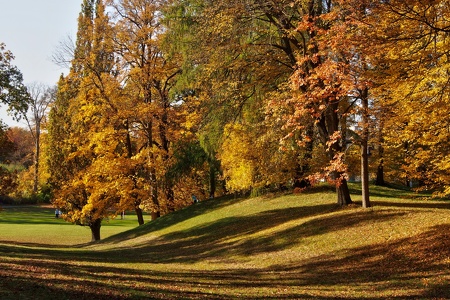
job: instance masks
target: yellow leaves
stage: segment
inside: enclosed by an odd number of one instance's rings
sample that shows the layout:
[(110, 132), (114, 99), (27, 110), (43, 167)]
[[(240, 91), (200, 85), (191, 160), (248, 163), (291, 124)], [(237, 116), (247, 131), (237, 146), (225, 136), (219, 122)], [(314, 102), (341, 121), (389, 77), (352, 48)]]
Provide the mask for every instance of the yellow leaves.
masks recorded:
[(253, 169), (256, 163), (252, 158), (252, 147), (250, 142), (247, 138), (244, 126), (240, 124), (236, 124), (234, 125), (227, 125), (225, 129), (225, 136), (227, 137), (222, 146), (223, 151), (220, 155), (220, 159), (223, 167), (223, 175), (226, 179), (227, 186), (230, 190), (235, 191), (250, 189), (253, 184)]

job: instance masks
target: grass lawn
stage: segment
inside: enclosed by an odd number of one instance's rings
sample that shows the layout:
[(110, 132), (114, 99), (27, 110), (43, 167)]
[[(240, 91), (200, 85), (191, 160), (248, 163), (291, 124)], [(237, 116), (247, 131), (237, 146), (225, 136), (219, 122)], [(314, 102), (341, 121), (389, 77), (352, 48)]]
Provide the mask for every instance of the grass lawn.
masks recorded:
[[(28, 205), (20, 206), (4, 206), (2, 212), (0, 212), (0, 241), (33, 244), (44, 246), (46, 245), (53, 246), (58, 245), (71, 246), (90, 242), (91, 238), (90, 229), (65, 222), (64, 220), (55, 218), (55, 210), (50, 205), (44, 206)], [(119, 216), (117, 219), (103, 221), (101, 235), (105, 238), (136, 227), (138, 225), (137, 218), (134, 214), (127, 214), (122, 221)]]
[[(93, 244), (86, 243), (90, 238), (89, 230), (54, 219), (53, 210), (40, 207), (5, 207), (0, 214), (0, 299), (262, 299), (396, 299), (450, 299), (450, 201), (427, 200), (403, 190), (372, 187), (373, 208), (363, 209), (356, 205), (344, 208), (335, 207), (335, 194), (325, 189), (311, 193), (292, 195), (207, 200), (139, 227), (131, 215), (125, 220), (112, 220), (102, 228), (103, 241)], [(353, 200), (360, 201), (358, 186), (352, 184)]]

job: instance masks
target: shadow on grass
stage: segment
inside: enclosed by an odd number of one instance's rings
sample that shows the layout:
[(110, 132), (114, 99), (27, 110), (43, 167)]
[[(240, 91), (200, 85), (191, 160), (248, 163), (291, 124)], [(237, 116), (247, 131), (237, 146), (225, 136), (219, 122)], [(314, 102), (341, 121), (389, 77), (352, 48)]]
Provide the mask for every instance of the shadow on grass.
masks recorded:
[[(409, 188), (404, 186), (395, 185), (391, 185), (387, 184), (389, 185), (383, 186), (370, 185), (369, 189), (371, 197), (394, 198), (415, 199), (421, 199), (425, 197), (430, 197), (430, 193), (419, 193)], [(356, 195), (361, 195), (362, 191), (361, 190), (361, 183), (349, 183), (349, 189), (351, 194)]]
[[(302, 242), (305, 238), (360, 225), (366, 222), (381, 222), (402, 216), (403, 213), (394, 211), (383, 215), (370, 215), (363, 213), (351, 213), (344, 216), (340, 215), (321, 216), (316, 214), (310, 214), (303, 208), (292, 208), (281, 211), (277, 210), (240, 218), (228, 218), (209, 224), (192, 229), (186, 232), (176, 232), (162, 237), (152, 244), (145, 244), (135, 248), (130, 253), (134, 259), (141, 261), (150, 261), (160, 263), (194, 263), (212, 257), (226, 257), (231, 255), (244, 256), (249, 256), (267, 252), (280, 251)], [(299, 225), (291, 226), (287, 229), (271, 233), (269, 229), (284, 223), (296, 219), (288, 214), (294, 214), (299, 219), (314, 215), (318, 217), (306, 222), (299, 222)], [(250, 237), (253, 233), (268, 230), (267, 234)], [(328, 209), (332, 206), (322, 205), (324, 209)], [(267, 219), (267, 223), (259, 221)]]
[(144, 224), (130, 231), (128, 231), (106, 238), (98, 243), (118, 243), (124, 240), (135, 238), (147, 234), (152, 231), (156, 230), (160, 230), (171, 226), (183, 221), (185, 221), (207, 213), (214, 210), (221, 208), (243, 200), (242, 198), (237, 199), (232, 196), (223, 196), (225, 197), (205, 200), (193, 205)]
[[(415, 236), (394, 241), (389, 243), (385, 243), (352, 249), (348, 249), (347, 254), (343, 257), (331, 255), (314, 259), (306, 263), (290, 266), (289, 271), (293, 276), (290, 280), (296, 280), (299, 271), (307, 275), (302, 277), (303, 284), (307, 285), (320, 284), (324, 286), (331, 286), (353, 284), (370, 284), (381, 291), (387, 289), (394, 290), (400, 288), (404, 290), (416, 291), (405, 298), (436, 299), (449, 299), (450, 295), (450, 263), (448, 259), (450, 255), (450, 225), (440, 225), (432, 228), (428, 231)], [(277, 269), (284, 272), (288, 270), (285, 265), (279, 265)]]
[(373, 206), (393, 207), (406, 208), (414, 208), (431, 209), (429, 210), (436, 209), (450, 209), (450, 203), (449, 201), (443, 202), (444, 201), (436, 202), (437, 201), (426, 202), (422, 201), (418, 202), (404, 201), (406, 202), (396, 201), (384, 201), (374, 200), (371, 202)]
[[(271, 210), (248, 216), (228, 217), (185, 230), (168, 234), (134, 247), (103, 251), (57, 247), (53, 248), (32, 244), (0, 244), (0, 299), (17, 299), (18, 294), (24, 299), (259, 299), (360, 299), (357, 295), (353, 296), (350, 290), (359, 290), (366, 299), (450, 298), (448, 279), (450, 275), (450, 225), (437, 226), (422, 234), (395, 241), (350, 249), (342, 252), (291, 263), (279, 262), (267, 268), (255, 267), (239, 267), (230, 257), (234, 255), (243, 257), (286, 249), (301, 244), (303, 239), (349, 228), (354, 228), (367, 222), (374, 224), (402, 217), (404, 212), (396, 210), (384, 210), (382, 215), (360, 210), (349, 210), (334, 214), (336, 207), (333, 203), (319, 205)], [(139, 235), (147, 234), (151, 230), (160, 229), (241, 200), (227, 199), (223, 201), (206, 201), (187, 210), (170, 215), (136, 229)], [(208, 260), (230, 261), (234, 266), (218, 270), (190, 270), (188, 264)], [(154, 271), (150, 265), (168, 266)], [(278, 228), (287, 222), (297, 222), (283, 228)], [(135, 230), (124, 234), (121, 238), (134, 234)], [(397, 294), (405, 289), (408, 294)], [(392, 203), (387, 200), (386, 207)]]
[[(0, 298), (5, 299), (17, 299), (17, 295), (21, 295), (23, 299), (180, 299), (305, 299), (313, 298), (326, 299), (359, 299), (357, 291), (367, 299), (448, 299), (450, 295), (449, 281), (450, 269), (448, 258), (450, 254), (450, 225), (441, 225), (421, 234), (387, 243), (349, 249), (343, 253), (327, 255), (293, 263), (281, 263), (265, 268), (242, 268), (215, 270), (190, 270), (172, 267), (166, 271), (159, 271), (123, 267), (118, 265), (92, 264), (85, 262), (87, 258), (74, 253), (72, 262), (64, 263), (50, 253), (35, 253), (27, 257), (18, 257), (0, 258)], [(4, 253), (6, 248), (13, 246), (1, 246), (0, 252)], [(104, 262), (105, 258), (95, 255), (100, 262)]]

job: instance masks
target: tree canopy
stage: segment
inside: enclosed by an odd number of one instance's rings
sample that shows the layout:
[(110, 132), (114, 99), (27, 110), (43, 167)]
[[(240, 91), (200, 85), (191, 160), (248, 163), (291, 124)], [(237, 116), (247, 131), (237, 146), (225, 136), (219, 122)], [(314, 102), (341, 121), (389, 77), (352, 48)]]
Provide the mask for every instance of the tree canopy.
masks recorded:
[[(363, 185), (363, 207), (369, 207), (369, 180), (407, 183), (445, 195), (450, 194), (448, 112), (448, 52), (449, 10), (447, 1), (409, 1), (280, 0), (266, 1), (150, 0), (84, 0), (82, 6), (70, 73), (60, 78), (56, 100), (49, 115), (47, 155), (51, 182), (55, 196), (54, 204), (62, 208), (67, 220), (92, 227), (94, 239), (98, 239), (101, 221), (127, 209), (135, 210), (142, 225), (144, 210), (149, 211), (153, 219), (189, 204), (193, 194), (202, 199), (230, 192), (254, 192), (290, 188), (300, 191), (324, 179), (336, 187), (337, 205), (352, 204), (347, 180), (361, 178)], [(16, 69), (9, 67), (11, 78), (21, 79)], [(6, 93), (2, 102), (12, 103), (15, 98)], [(4, 56), (9, 64), (10, 53), (5, 52)]]
[(11, 111), (16, 118), (19, 118), (18, 113), (27, 110), (28, 95), (27, 90), (23, 83), (23, 78), (22, 74), (18, 68), (12, 64), (14, 57), (10, 51), (6, 50), (6, 46), (4, 43), (0, 43), (0, 103), (7, 105), (9, 111)]

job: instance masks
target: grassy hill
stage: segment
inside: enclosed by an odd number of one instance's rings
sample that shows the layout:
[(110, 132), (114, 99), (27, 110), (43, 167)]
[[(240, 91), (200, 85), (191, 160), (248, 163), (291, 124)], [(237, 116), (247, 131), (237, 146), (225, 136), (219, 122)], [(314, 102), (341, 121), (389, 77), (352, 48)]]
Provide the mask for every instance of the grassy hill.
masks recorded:
[[(252, 198), (230, 198), (207, 200), (139, 227), (113, 235), (96, 244), (75, 244), (63, 246), (57, 243), (27, 243), (22, 239), (4, 241), (0, 234), (0, 299), (17, 299), (18, 293), (25, 299), (259, 299), (306, 299), (310, 298), (329, 299), (391, 299), (395, 298), (450, 299), (450, 201), (428, 200), (403, 190), (372, 187), (373, 209), (363, 209), (356, 205), (341, 209), (335, 205), (335, 193), (325, 188), (310, 193)], [(358, 186), (352, 186), (355, 200), (360, 200)], [(6, 208), (0, 215), (0, 232), (3, 232), (2, 215), (9, 212)]]

